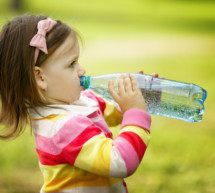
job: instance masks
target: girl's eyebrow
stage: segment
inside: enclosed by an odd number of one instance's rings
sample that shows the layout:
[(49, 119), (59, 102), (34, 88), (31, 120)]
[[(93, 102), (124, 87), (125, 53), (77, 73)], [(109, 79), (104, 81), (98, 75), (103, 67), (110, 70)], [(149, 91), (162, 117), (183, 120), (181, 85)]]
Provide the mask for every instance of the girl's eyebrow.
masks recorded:
[(71, 60), (78, 60), (79, 56), (74, 56), (76, 57), (72, 57)]
[(67, 65), (76, 60), (78, 60), (79, 56), (71, 56), (73, 57), (69, 57), (66, 62), (65, 65)]

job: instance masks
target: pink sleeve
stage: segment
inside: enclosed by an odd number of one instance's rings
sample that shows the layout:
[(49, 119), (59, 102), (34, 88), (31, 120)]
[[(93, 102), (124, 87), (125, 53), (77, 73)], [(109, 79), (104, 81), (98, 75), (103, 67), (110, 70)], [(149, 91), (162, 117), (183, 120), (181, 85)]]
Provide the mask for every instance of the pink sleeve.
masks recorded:
[(150, 133), (150, 129), (151, 119), (150, 115), (146, 112), (142, 110), (138, 109), (131, 109), (127, 111), (126, 111), (123, 116), (123, 119), (121, 127), (122, 128), (126, 126), (131, 125), (137, 126), (145, 129)]

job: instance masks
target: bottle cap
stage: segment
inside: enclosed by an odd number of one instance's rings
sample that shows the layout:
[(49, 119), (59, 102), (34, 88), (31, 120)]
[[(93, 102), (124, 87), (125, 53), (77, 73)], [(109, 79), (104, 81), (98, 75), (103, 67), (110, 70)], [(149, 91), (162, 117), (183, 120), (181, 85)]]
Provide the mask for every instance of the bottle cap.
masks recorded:
[(80, 86), (83, 87), (85, 88), (83, 89), (88, 89), (90, 85), (90, 76), (81, 76), (80, 79)]

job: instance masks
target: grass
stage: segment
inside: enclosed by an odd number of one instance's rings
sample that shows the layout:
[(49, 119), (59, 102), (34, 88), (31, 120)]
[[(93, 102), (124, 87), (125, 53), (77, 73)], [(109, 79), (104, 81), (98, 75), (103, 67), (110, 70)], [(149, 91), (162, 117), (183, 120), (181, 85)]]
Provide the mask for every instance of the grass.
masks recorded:
[[(214, 171), (214, 166), (213, 161), (215, 157), (211, 154), (210, 147), (214, 144), (213, 135), (209, 138), (207, 134), (203, 135), (201, 130), (197, 131), (187, 130), (185, 136), (183, 132), (182, 134), (181, 128), (175, 128), (165, 129), (163, 127), (163, 130), (159, 132), (155, 131), (152, 134), (152, 140), (153, 145), (150, 146), (147, 153), (148, 160), (143, 160), (143, 165), (135, 178), (133, 175), (129, 180), (129, 182), (136, 184), (135, 179), (141, 179), (142, 183), (144, 183), (146, 187), (142, 186), (142, 190), (146, 190), (149, 192), (192, 192), (214, 192), (213, 177), (214, 175), (212, 171)], [(134, 192), (138, 192), (137, 188)], [(190, 136), (193, 136), (191, 140)], [(172, 154), (168, 154), (169, 151)], [(141, 174), (144, 174), (142, 178)], [(148, 179), (148, 175), (150, 179)]]
[[(215, 144), (214, 139), (215, 134), (214, 125), (215, 94), (214, 85), (215, 80), (214, 75), (215, 69), (214, 65), (215, 57), (214, 51), (215, 47), (215, 29), (214, 25), (215, 15), (214, 9), (215, 5), (214, 1), (154, 0), (132, 0), (86, 1), (62, 0), (62, 2), (55, 0), (28, 0), (25, 9), (22, 13), (42, 14), (49, 15), (54, 18), (61, 19), (78, 30), (85, 41), (85, 45), (82, 50), (80, 61), (87, 70), (87, 74), (94, 75), (116, 72), (136, 72), (143, 69), (147, 75), (155, 71), (165, 78), (193, 83), (201, 86), (208, 91), (208, 97), (205, 104), (205, 110), (203, 121), (199, 123), (189, 123), (181, 121), (152, 115), (152, 137), (150, 145), (142, 162), (135, 174), (125, 180), (131, 193), (147, 192), (154, 193), (215, 193), (215, 168), (214, 164), (215, 156), (213, 148)], [(35, 150), (34, 138), (27, 130), (22, 136), (13, 141), (0, 141), (0, 193), (38, 193), (42, 183), (42, 178), (38, 166), (37, 156)], [(8, 1), (0, 1), (0, 24), (18, 14), (4, 8)], [(119, 128), (111, 128), (116, 137)]]

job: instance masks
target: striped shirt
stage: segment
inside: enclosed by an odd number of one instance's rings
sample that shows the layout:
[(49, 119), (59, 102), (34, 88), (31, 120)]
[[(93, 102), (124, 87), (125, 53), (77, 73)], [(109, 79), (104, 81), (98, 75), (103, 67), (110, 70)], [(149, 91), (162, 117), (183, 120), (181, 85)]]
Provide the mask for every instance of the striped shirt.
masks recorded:
[[(108, 102), (88, 91), (84, 91), (81, 95), (80, 99), (71, 105), (52, 105), (52, 108), (39, 108), (35, 109), (41, 114), (38, 114), (31, 109), (30, 114), (32, 121), (32, 126), (36, 142), (36, 149), (39, 159), (39, 165), (43, 175), (44, 180), (44, 184), (41, 189), (41, 193), (49, 192), (64, 193), (127, 193), (126, 185), (123, 179), (131, 174), (136, 170), (140, 163), (144, 154), (150, 138), (149, 136), (151, 119), (148, 113), (139, 109), (131, 109), (125, 112), (123, 116), (116, 110), (114, 105)], [(114, 126), (121, 123), (121, 128), (118, 136), (114, 139), (108, 126)]]

